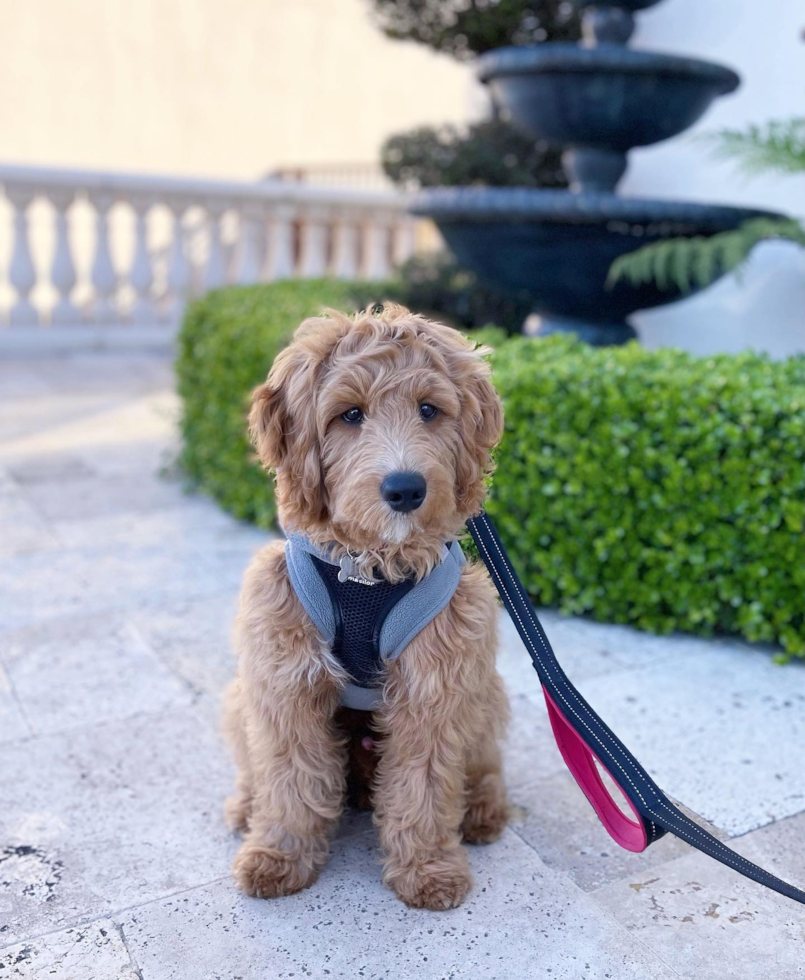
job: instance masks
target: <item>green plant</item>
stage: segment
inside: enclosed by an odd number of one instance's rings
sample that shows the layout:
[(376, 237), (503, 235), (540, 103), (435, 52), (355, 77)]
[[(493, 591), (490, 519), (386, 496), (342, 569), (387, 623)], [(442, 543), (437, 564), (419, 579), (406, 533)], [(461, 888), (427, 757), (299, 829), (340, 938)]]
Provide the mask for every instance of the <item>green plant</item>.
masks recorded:
[(755, 354), (696, 358), (674, 349), (647, 351), (636, 344), (598, 349), (561, 337), (543, 343), (515, 337), (496, 349), (493, 373), (506, 407), (506, 424), (489, 509), (500, 526), (529, 592), (546, 605), (559, 605), (565, 611), (660, 632), (738, 633), (753, 641), (779, 641), (789, 654), (805, 655), (805, 357), (776, 362)]
[[(651, 244), (617, 259), (609, 270), (608, 285), (624, 280), (636, 285), (652, 282), (661, 289), (676, 288), (684, 293), (707, 286), (727, 272), (740, 272), (756, 245), (764, 241), (783, 240), (805, 247), (805, 224), (793, 218), (759, 218), (745, 222), (736, 229), (709, 237), (675, 238)], [(704, 137), (714, 145), (716, 155), (734, 160), (748, 173), (755, 174), (770, 170), (787, 174), (805, 173), (805, 117), (790, 120), (772, 121), (763, 126), (752, 126), (746, 131), (725, 130)]]
[(464, 61), (493, 48), (509, 45), (532, 44), (547, 40), (576, 41), (580, 35), (578, 14), (574, 4), (568, 0), (371, 0), (375, 21), (384, 33), (391, 38), (418, 42)]
[(623, 279), (636, 286), (650, 282), (662, 289), (676, 288), (686, 293), (695, 288), (704, 288), (729, 271), (740, 274), (753, 249), (762, 241), (781, 240), (792, 241), (805, 248), (805, 226), (793, 219), (758, 218), (745, 222), (736, 229), (719, 233), (710, 237), (673, 238), (657, 242), (620, 257), (612, 264), (608, 276), (609, 286)]
[[(390, 136), (381, 149), (381, 165), (392, 182), (408, 190), (422, 187), (479, 185), (562, 188), (567, 186), (559, 149), (541, 140), (534, 140), (522, 134), (494, 111), (491, 117), (465, 127), (445, 126), (423, 126)], [(578, 10), (572, 0), (371, 0), (375, 21), (388, 37), (419, 42), (463, 61), (499, 46), (555, 41), (575, 41), (581, 36)], [(492, 305), (503, 307), (507, 300), (493, 289), (478, 284), (473, 274), (466, 272), (466, 294), (453, 303), (448, 289), (434, 308), (463, 325), (476, 325), (478, 311)], [(506, 319), (505, 325), (519, 330), (529, 310), (526, 306), (517, 321)], [(523, 306), (522, 297), (510, 297), (510, 304), (518, 313)], [(470, 322), (457, 314), (460, 307), (471, 308)]]
[[(776, 362), (752, 353), (699, 359), (675, 350), (647, 351), (634, 344), (613, 348), (592, 348), (565, 337), (505, 339), (488, 329), (482, 339), (496, 346), (492, 359), (495, 379), (504, 400), (507, 421), (489, 506), (529, 591), (540, 603), (657, 632), (737, 633), (756, 641), (778, 641), (790, 655), (805, 655), (805, 357)], [(349, 310), (383, 298), (385, 288), (318, 281), (229, 289), (214, 293), (190, 307), (182, 329), (177, 370), (183, 403), (184, 466), (192, 479), (237, 516), (269, 525), (276, 519), (270, 483), (255, 462), (245, 432), (246, 399), (298, 322), (329, 304)]]
[[(566, 187), (559, 149), (524, 135), (495, 113), (489, 118), (462, 128), (448, 125), (420, 127), (391, 136), (381, 148), (381, 163), (390, 180), (406, 188), (472, 185), (546, 187)], [(499, 46), (578, 39), (580, 31), (577, 9), (566, 0), (403, 0), (372, 0), (376, 22), (390, 38), (414, 40), (464, 61)]]
[(568, 185), (561, 161), (561, 152), (544, 141), (530, 139), (506, 122), (493, 118), (462, 128), (450, 125), (438, 127), (420, 127), (388, 137), (381, 149), (381, 166), (388, 177), (397, 185), (407, 190), (436, 186), (513, 186), (562, 188)]
[(786, 174), (805, 173), (805, 118), (794, 118), (787, 120), (772, 120), (761, 126), (752, 125), (745, 131), (725, 130), (702, 137), (714, 145), (715, 155), (736, 161), (746, 173), (757, 174), (772, 171)]
[(413, 309), (419, 310), (459, 328), (474, 329), (493, 322), (511, 333), (519, 333), (532, 305), (526, 294), (519, 296), (479, 281), (475, 274), (461, 268), (449, 252), (420, 254), (405, 262), (397, 271), (398, 279), (387, 285), (386, 292), (389, 297)]

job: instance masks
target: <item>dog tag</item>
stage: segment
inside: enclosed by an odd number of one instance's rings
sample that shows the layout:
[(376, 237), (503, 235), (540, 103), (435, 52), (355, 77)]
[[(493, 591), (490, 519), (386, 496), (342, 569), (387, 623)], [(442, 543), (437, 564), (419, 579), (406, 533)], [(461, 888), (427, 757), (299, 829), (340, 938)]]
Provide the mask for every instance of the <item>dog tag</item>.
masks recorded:
[(360, 584), (370, 586), (377, 584), (376, 580), (368, 579), (360, 575), (357, 564), (351, 556), (348, 554), (342, 557), (339, 562), (340, 569), (337, 578), (340, 583), (344, 583), (350, 581)]
[(351, 556), (347, 554), (342, 557), (339, 562), (340, 568), (337, 578), (340, 583), (344, 583), (348, 581), (350, 577), (356, 574), (357, 568), (355, 563)]

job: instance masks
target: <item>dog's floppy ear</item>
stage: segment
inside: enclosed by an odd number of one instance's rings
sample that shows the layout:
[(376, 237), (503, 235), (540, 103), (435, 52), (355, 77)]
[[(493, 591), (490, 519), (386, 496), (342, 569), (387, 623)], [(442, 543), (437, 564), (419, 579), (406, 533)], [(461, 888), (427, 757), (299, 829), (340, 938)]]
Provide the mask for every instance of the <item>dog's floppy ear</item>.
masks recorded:
[(496, 446), (502, 436), (504, 423), (502, 404), (498, 393), (489, 378), (489, 371), (487, 366), (484, 362), (483, 369), (476, 374), (476, 378), (474, 394), (478, 404), (479, 418), (476, 427), (476, 440), (479, 446), (487, 452)]
[(465, 513), (474, 513), (481, 507), (486, 490), (484, 480), (493, 469), (491, 451), (501, 438), (504, 420), (501, 400), (489, 377), (489, 366), (480, 358), (484, 351), (475, 352), (479, 358), (470, 374), (464, 378), (461, 387), (462, 408), (460, 421), (462, 432), (462, 449), (457, 462), (457, 482), (456, 493), (458, 508)]
[(306, 518), (320, 519), (326, 512), (325, 493), (316, 420), (315, 381), (319, 360), (312, 351), (295, 342), (277, 356), (265, 383), (255, 389), (249, 419), (250, 435), (265, 468), (277, 471), (278, 485), (286, 510), (304, 514)]
[(286, 443), (285, 434), (288, 425), (286, 407), (282, 389), (267, 381), (254, 390), (252, 397), (252, 405), (249, 416), (249, 433), (261, 461), (267, 469), (275, 469), (280, 466), (286, 453)]
[(275, 359), (266, 381), (252, 392), (252, 405), (249, 417), (249, 430), (251, 439), (264, 466), (268, 469), (275, 470), (281, 466), (288, 453), (291, 424), (288, 401), (289, 387), (293, 373), (297, 365), (292, 348), (286, 348)]

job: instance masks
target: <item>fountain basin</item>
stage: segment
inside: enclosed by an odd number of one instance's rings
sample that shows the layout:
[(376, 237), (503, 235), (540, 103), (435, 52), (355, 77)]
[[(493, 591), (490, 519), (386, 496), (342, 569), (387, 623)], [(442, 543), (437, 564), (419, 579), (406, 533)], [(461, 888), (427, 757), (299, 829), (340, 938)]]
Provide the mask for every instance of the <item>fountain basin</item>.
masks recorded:
[(671, 237), (700, 235), (708, 237), (756, 217), (780, 217), (770, 212), (745, 208), (670, 201), (626, 199), (610, 194), (575, 194), (565, 191), (506, 188), (439, 188), (420, 193), (412, 204), (413, 213), (432, 218), (460, 263), (501, 288), (527, 295), (541, 321), (538, 333), (574, 332), (592, 344), (622, 343), (636, 336), (626, 317), (633, 312), (674, 302), (684, 295), (678, 288), (661, 289), (650, 283), (635, 287), (623, 281), (610, 289), (606, 282), (610, 267), (617, 258), (644, 245)]
[(577, 147), (591, 147), (624, 153), (633, 147), (649, 145), (679, 134), (697, 121), (715, 98), (738, 88), (739, 76), (727, 67), (705, 61), (629, 49), (616, 44), (585, 48), (573, 44), (553, 43), (540, 46), (499, 48), (482, 55), (478, 63), (478, 77), (490, 86), (495, 101), (506, 106), (515, 124), (529, 135)]

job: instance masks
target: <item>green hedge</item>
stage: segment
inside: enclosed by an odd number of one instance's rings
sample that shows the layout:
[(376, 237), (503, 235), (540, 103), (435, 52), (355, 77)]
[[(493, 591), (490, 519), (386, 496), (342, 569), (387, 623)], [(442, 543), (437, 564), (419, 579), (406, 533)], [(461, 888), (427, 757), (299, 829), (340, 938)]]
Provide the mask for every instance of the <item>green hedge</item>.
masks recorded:
[[(647, 351), (637, 345), (597, 350), (562, 337), (538, 341), (517, 338), (499, 343), (493, 358), (494, 375), (506, 408), (506, 429), (489, 506), (530, 593), (542, 604), (658, 632), (739, 633), (750, 640), (778, 641), (789, 654), (805, 655), (805, 357), (777, 363), (752, 354), (698, 359), (675, 350)], [(191, 478), (237, 516), (269, 526), (276, 517), (269, 483), (255, 462), (244, 431), (249, 390), (264, 378), (272, 359), (300, 320), (328, 305), (348, 309), (382, 298), (382, 288), (320, 281), (233, 289), (216, 292), (190, 307), (181, 333), (178, 372), (183, 401), (184, 467)]]
[(490, 509), (506, 538), (529, 591), (545, 604), (658, 632), (739, 633), (751, 640), (778, 641), (790, 653), (805, 655), (805, 357), (777, 363), (753, 354), (697, 358), (673, 349), (648, 351), (635, 344), (599, 350), (563, 339), (539, 342), (518, 338), (499, 346), (494, 359), (495, 378), (506, 407), (506, 425)]

